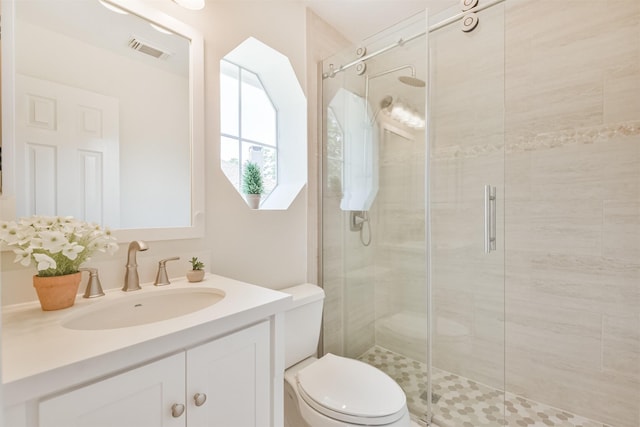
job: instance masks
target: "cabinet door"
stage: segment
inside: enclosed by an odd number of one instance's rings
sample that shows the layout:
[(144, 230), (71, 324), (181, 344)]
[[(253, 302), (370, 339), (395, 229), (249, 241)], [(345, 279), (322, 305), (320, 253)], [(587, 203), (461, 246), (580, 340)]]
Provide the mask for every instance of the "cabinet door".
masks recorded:
[[(188, 423), (189, 427), (269, 427), (271, 422), (270, 375), (270, 332), (269, 325), (267, 321), (222, 338), (187, 351), (187, 385)], [(196, 402), (196, 394), (199, 394), (199, 402)], [(204, 395), (207, 401), (202, 402)]]
[(184, 404), (185, 382), (184, 370), (185, 362), (185, 353), (181, 353), (107, 379), (43, 401), (39, 402), (39, 427), (185, 427), (186, 414), (184, 413), (177, 417), (172, 416), (172, 404)]

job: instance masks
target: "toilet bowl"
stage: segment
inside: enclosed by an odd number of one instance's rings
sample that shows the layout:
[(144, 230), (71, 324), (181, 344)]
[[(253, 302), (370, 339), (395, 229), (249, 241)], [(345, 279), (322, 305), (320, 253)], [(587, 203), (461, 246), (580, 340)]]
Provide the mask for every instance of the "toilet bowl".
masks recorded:
[(315, 285), (306, 284), (282, 290), (293, 295), (293, 307), (285, 313), (285, 359), (284, 409), (285, 427), (334, 427), (367, 426), (407, 427), (411, 425), (404, 392), (394, 380), (377, 368), (356, 360), (338, 356), (329, 353), (318, 359), (315, 356), (320, 327), (324, 291)]
[(285, 427), (292, 427), (380, 426), (399, 427), (410, 426), (410, 420), (404, 393), (397, 383), (376, 368), (358, 361), (329, 354), (319, 359), (309, 358), (285, 371)]

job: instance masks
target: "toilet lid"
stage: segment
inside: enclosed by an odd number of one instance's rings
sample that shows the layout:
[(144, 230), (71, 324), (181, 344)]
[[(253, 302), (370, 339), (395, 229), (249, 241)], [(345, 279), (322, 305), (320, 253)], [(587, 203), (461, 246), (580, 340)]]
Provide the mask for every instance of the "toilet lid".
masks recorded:
[(310, 365), (300, 370), (297, 375), (298, 389), (305, 402), (328, 417), (357, 424), (380, 425), (391, 423), (402, 417), (406, 411), (406, 398), (404, 393), (397, 383), (383, 372), (372, 366), (356, 360), (340, 357), (329, 353)]

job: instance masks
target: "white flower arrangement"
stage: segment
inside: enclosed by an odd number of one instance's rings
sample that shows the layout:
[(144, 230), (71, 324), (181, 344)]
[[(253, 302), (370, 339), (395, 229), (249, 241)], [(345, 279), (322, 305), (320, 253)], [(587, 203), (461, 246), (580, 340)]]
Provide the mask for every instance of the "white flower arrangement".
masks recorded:
[(13, 250), (16, 255), (15, 262), (27, 267), (34, 261), (38, 272), (38, 276), (45, 277), (66, 275), (78, 272), (82, 263), (89, 260), (91, 255), (97, 251), (112, 254), (119, 248), (115, 238), (107, 228), (102, 229), (99, 225), (77, 220), (72, 217), (61, 217), (33, 216), (28, 218), (22, 218), (16, 221), (0, 221), (0, 242), (17, 247)]

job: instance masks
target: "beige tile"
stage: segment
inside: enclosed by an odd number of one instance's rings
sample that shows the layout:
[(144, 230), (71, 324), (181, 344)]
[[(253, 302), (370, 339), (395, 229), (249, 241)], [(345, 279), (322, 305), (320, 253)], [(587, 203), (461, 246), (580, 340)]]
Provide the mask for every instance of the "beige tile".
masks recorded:
[(347, 276), (345, 281), (344, 304), (345, 352), (348, 357), (357, 357), (374, 345), (375, 339), (374, 323), (375, 319), (374, 306), (375, 302), (374, 297), (374, 291), (373, 278), (366, 267), (358, 270), (352, 270)]
[(564, 200), (587, 199), (595, 200), (637, 198), (638, 190), (637, 173), (639, 165), (637, 153), (637, 145), (633, 139), (626, 138), (621, 140), (604, 143), (584, 144), (571, 144), (548, 150), (537, 151), (532, 157), (531, 195), (536, 200)]
[[(637, 22), (638, 4), (632, 0), (613, 2), (600, 1), (580, 2), (564, 2), (560, 8), (557, 2), (551, 0), (532, 2), (515, 0), (508, 5), (506, 45), (507, 53), (507, 95), (508, 129), (516, 129), (520, 132), (533, 132), (558, 130), (603, 123), (605, 114), (603, 99), (613, 115), (617, 112), (619, 103), (613, 98), (622, 88), (629, 89), (629, 82), (612, 80), (606, 83), (605, 77), (611, 70), (637, 63), (638, 41)], [(545, 20), (533, 20), (530, 16), (545, 16)]]
[(395, 244), (399, 245), (412, 243), (416, 246), (420, 246), (420, 242), (424, 242), (425, 230), (425, 213), (423, 209), (418, 210), (408, 209), (402, 204), (389, 204), (380, 207), (377, 218), (372, 218), (376, 221), (376, 225), (371, 230), (375, 235), (377, 242), (383, 244)]
[[(532, 183), (531, 174), (531, 153), (527, 151), (513, 152), (508, 151), (505, 155), (505, 167), (504, 171), (505, 175), (505, 209), (508, 209), (508, 203), (516, 201), (526, 201), (531, 200), (531, 187)], [(510, 143), (510, 139), (507, 135), (507, 148)]]
[[(638, 120), (638, 111), (640, 111), (640, 72), (638, 68), (640, 65), (639, 47), (634, 54), (630, 55), (630, 64), (626, 66), (622, 66), (617, 69), (607, 71), (605, 74), (604, 87), (604, 116), (603, 118), (605, 123), (616, 123), (634, 120)], [(640, 35), (635, 40), (636, 46), (640, 46)]]
[(510, 348), (515, 348), (527, 352), (533, 357), (541, 360), (548, 364), (559, 366), (570, 366), (583, 372), (600, 369), (602, 359), (600, 349), (602, 341), (602, 317), (599, 313), (555, 307), (529, 300), (518, 300), (514, 298), (508, 298), (506, 309), (506, 340)]
[(602, 345), (603, 351), (603, 368), (606, 370), (612, 370), (624, 375), (628, 375), (640, 382), (640, 313), (631, 314), (626, 316), (605, 315), (603, 319), (603, 341)]
[(439, 337), (433, 347), (439, 349), (434, 355), (434, 366), (441, 369), (460, 375), (499, 389), (504, 388), (504, 348), (497, 344), (471, 338), (464, 340), (457, 337)]
[(510, 250), (505, 261), (507, 308), (511, 299), (532, 301), (562, 310), (587, 310), (594, 313), (634, 313), (640, 303), (640, 293), (638, 289), (638, 265), (622, 260), (608, 259), (597, 256), (578, 256), (540, 252), (527, 252)]
[(602, 255), (605, 257), (625, 260), (636, 263), (640, 272), (640, 200), (605, 200), (603, 203), (603, 240)]
[(510, 82), (510, 89), (506, 95), (506, 108), (508, 112), (508, 119), (506, 123), (506, 130), (511, 133), (515, 127), (519, 133), (534, 132), (544, 129), (544, 131), (565, 129), (586, 126), (602, 122), (602, 105), (603, 91), (598, 72), (587, 69), (572, 73), (565, 73), (560, 70), (547, 70), (545, 60), (539, 65), (543, 71), (538, 76), (526, 78), (520, 77), (520, 85)]
[(591, 199), (569, 200), (555, 199), (557, 200), (534, 200), (522, 202), (512, 202), (508, 200), (505, 204), (506, 230), (509, 249), (539, 252), (547, 251), (575, 255), (600, 255), (602, 244), (602, 223), (603, 217), (601, 201)]
[(505, 344), (504, 293), (497, 293), (493, 295), (487, 295), (477, 294), (474, 296), (473, 329), (473, 333), (476, 339), (483, 340), (487, 342), (494, 343), (502, 349)]
[(389, 349), (394, 351), (419, 362), (426, 363), (427, 345), (427, 321), (425, 313), (407, 311), (403, 311), (379, 319), (376, 323), (376, 345)]
[(640, 382), (628, 376), (600, 370), (596, 370), (588, 374), (575, 369), (573, 364), (550, 363), (528, 349), (517, 348), (510, 346), (506, 348), (506, 377), (507, 391), (550, 406), (559, 407), (566, 411), (586, 417), (599, 420), (609, 425), (619, 427), (636, 427), (640, 421), (637, 408), (640, 391)]

